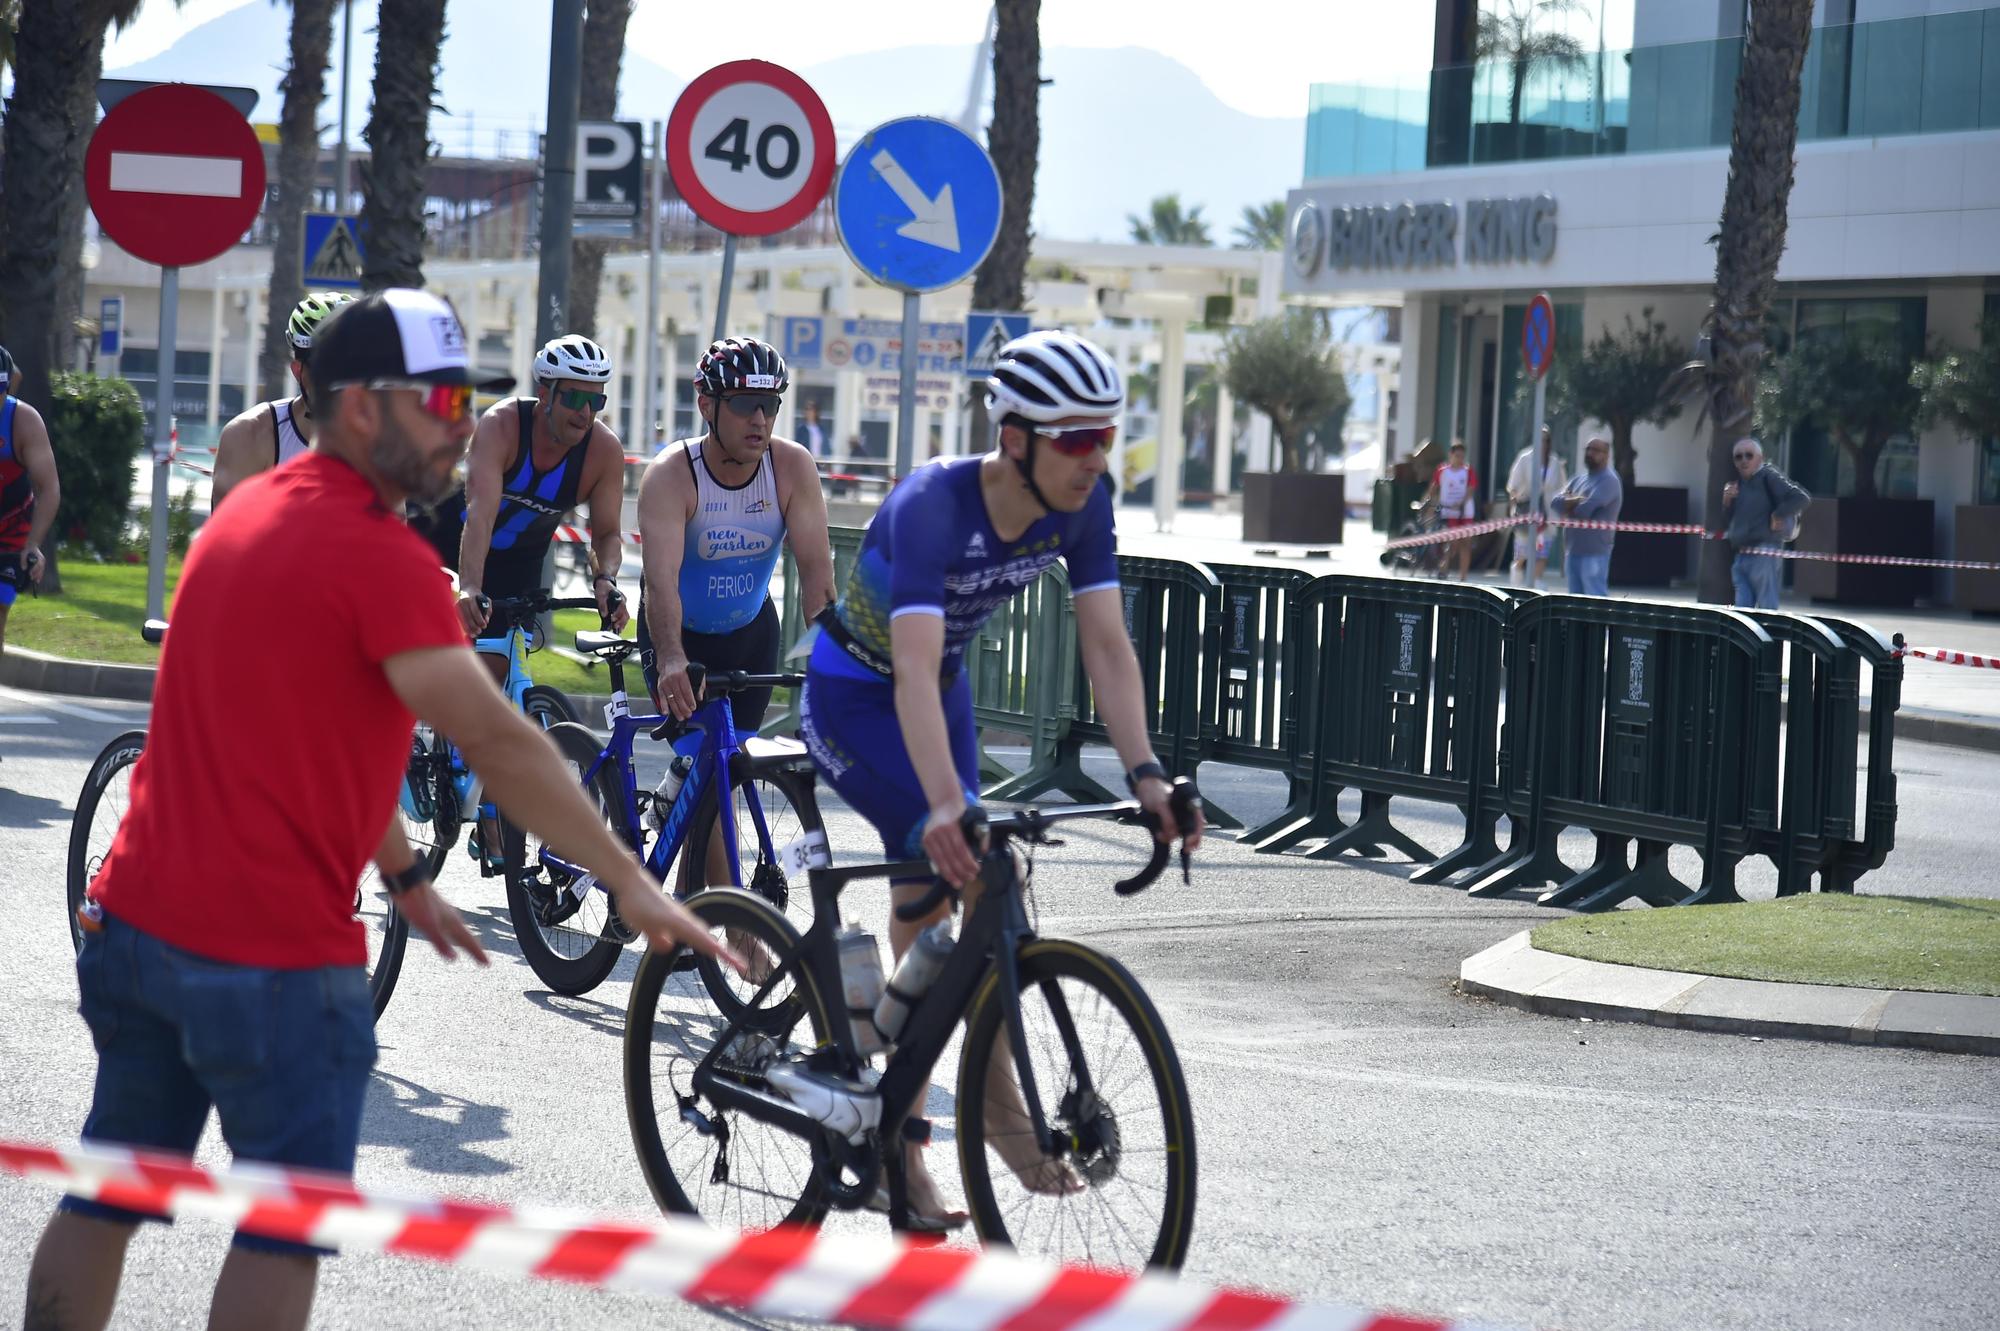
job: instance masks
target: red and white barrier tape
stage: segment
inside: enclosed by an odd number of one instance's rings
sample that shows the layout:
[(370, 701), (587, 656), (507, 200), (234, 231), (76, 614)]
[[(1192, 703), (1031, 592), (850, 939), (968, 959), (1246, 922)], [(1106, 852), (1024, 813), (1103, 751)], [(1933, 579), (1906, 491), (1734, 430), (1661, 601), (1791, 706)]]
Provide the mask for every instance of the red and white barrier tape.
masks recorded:
[(1134, 1275), (1032, 1261), (1002, 1250), (974, 1251), (785, 1228), (746, 1236), (672, 1216), (634, 1222), (602, 1220), (578, 1212), (408, 1197), (360, 1189), (346, 1179), (253, 1164), (212, 1172), (186, 1159), (90, 1144), (61, 1148), (0, 1140), (0, 1168), (129, 1210), (216, 1220), (259, 1234), (354, 1252), (385, 1252), (512, 1275), (561, 1280), (736, 1308), (754, 1314), (881, 1328), (1016, 1328), (1027, 1331), (1304, 1331), (1449, 1331), (1463, 1324), (1298, 1302), (1276, 1295), (1216, 1289), (1159, 1274)]
[[(1846, 554), (1801, 550), (1775, 546), (1760, 549), (1758, 553), (1778, 558), (1821, 562), (1981, 571), (2000, 571), (2000, 562), (1952, 560), (1871, 554)], [(1545, 521), (1549, 527), (1641, 534), (1684, 535), (1721, 541), (1725, 537), (1696, 524), (1610, 522), (1549, 517)], [(1384, 549), (1395, 550), (1446, 543), (1535, 522), (1533, 515), (1519, 515), (1388, 541)]]
[(1988, 656), (1949, 649), (1906, 647), (1895, 653), (1900, 656), (1911, 656), (1943, 664), (2000, 670), (2000, 657)]
[[(565, 524), (558, 528), (557, 539), (563, 542), (589, 545), (590, 535), (571, 525)], [(625, 545), (636, 546), (641, 545), (641, 538), (637, 532), (623, 532), (620, 537)]]

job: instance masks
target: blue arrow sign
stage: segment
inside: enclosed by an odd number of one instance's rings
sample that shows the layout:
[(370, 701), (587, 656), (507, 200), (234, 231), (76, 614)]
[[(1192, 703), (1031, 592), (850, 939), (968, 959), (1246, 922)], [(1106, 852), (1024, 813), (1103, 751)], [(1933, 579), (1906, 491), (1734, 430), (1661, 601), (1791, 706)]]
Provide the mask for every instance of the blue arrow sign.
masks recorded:
[(365, 254), (365, 244), (360, 215), (310, 212), (304, 214), (304, 232), (302, 250), (302, 282), (307, 290), (360, 290)]
[(886, 122), (863, 137), (850, 151), (835, 180), (835, 214), (842, 244), (856, 264), (875, 281), (910, 294), (948, 288), (971, 275), (993, 245), (1002, 215), (1001, 185), (992, 161), (980, 144), (953, 124), (933, 118), (913, 117)]
[(1008, 342), (1029, 333), (1029, 315), (1023, 314), (972, 311), (967, 315), (964, 370), (969, 377), (984, 378), (992, 372), (1000, 349)]

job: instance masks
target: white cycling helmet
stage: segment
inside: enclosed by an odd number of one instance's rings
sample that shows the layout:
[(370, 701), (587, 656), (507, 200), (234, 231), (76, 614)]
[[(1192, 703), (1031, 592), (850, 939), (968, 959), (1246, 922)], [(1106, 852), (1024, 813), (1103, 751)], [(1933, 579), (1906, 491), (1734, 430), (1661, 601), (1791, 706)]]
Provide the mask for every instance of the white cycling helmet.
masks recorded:
[(534, 378), (539, 381), (570, 380), (591, 383), (608, 383), (612, 374), (612, 365), (607, 352), (591, 339), (572, 333), (549, 341), (536, 356), (533, 369)]
[(1001, 349), (987, 382), (989, 415), (997, 423), (1014, 414), (1036, 423), (1079, 417), (1116, 421), (1125, 403), (1123, 378), (1115, 362), (1093, 343), (1064, 331), (1046, 329), (1010, 341)]

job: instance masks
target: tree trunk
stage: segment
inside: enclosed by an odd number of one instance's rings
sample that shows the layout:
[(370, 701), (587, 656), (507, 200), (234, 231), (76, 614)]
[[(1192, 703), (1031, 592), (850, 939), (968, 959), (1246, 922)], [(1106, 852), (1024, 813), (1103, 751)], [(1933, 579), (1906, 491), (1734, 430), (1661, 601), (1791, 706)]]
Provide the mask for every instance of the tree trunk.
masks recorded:
[[(1025, 307), (1025, 275), (1030, 254), (1032, 209), (1039, 148), (1039, 0), (998, 0), (993, 56), (994, 108), (988, 131), (990, 153), (999, 176), (1004, 207), (994, 246), (976, 271), (972, 307), (981, 310), (1018, 311)], [(987, 417), (984, 393), (974, 389), (971, 439), (978, 452), (988, 447), (993, 428)]]
[(1632, 443), (1635, 423), (1631, 418), (1611, 419), (1613, 465), (1622, 485), (1628, 492), (1636, 486), (1636, 451)]
[[(1705, 327), (1712, 342), (1706, 386), (1712, 428), (1704, 500), (1705, 525), (1718, 535), (1727, 527), (1720, 492), (1734, 476), (1731, 447), (1751, 429), (1756, 378), (1765, 353), (1764, 326), (1786, 242), (1789, 196), (1793, 181), (1802, 64), (1810, 34), (1812, 0), (1760, 0), (1751, 7), (1735, 97), (1729, 174), (1719, 231), (1715, 288)], [(1703, 541), (1699, 586), (1702, 599), (1725, 604), (1734, 599), (1729, 579), (1730, 552), (1725, 542)]]
[(1526, 78), (1529, 72), (1528, 62), (1524, 59), (1516, 58), (1512, 64), (1512, 74), (1509, 109), (1509, 124), (1518, 127), (1521, 123)]
[(75, 109), (90, 102), (77, 86), (100, 68), (103, 35), (111, 14), (105, 0), (22, 0), (15, 40), (15, 81), (4, 125), (4, 157), (8, 187), (0, 195), (0, 332), (23, 374), (21, 397), (47, 417), (52, 409), (50, 373), (59, 366), (66, 339), (57, 313), (62, 282), (65, 209), (81, 187), (59, 188), (50, 182), (81, 182), (84, 153), (95, 122)]
[[(582, 37), (579, 113), (583, 120), (610, 120), (616, 115), (626, 31), (633, 9), (633, 0), (593, 0), (587, 8)], [(572, 262), (568, 293), (567, 320), (570, 331), (597, 338), (596, 318), (604, 260), (612, 242), (602, 239), (573, 239)]]
[(272, 401), (286, 394), (291, 349), (286, 332), (291, 311), (302, 296), (303, 213), (312, 197), (318, 167), (319, 141), (318, 111), (324, 99), (335, 0), (292, 0), (289, 68), (282, 82), (274, 244), (267, 327), (263, 337), (258, 371), (262, 398)]
[(1869, 433), (1857, 443), (1851, 441), (1844, 435), (1839, 436), (1839, 443), (1851, 453), (1855, 471), (1853, 497), (1859, 499), (1873, 499), (1879, 497), (1877, 478), (1881, 456), (1888, 442), (1888, 437)]
[[(89, 211), (88, 198), (83, 188), (63, 192), (61, 255), (61, 267), (54, 311), (55, 358), (51, 364), (51, 371), (71, 368), (70, 359), (74, 345), (76, 323), (82, 313), (87, 275), (82, 266), (85, 219)], [(85, 148), (97, 119), (96, 86), (102, 74), (102, 40), (90, 46), (89, 67), (79, 76), (73, 90), (73, 123), (83, 128)], [(54, 571), (52, 567), (43, 584), (45, 590)]]
[(421, 287), (425, 241), (426, 165), (430, 153), (428, 118), (435, 92), (439, 50), (443, 38), (445, 0), (381, 0), (372, 104), (363, 136), (370, 149), (370, 160), (361, 166), (363, 224), (369, 236), (362, 284), (369, 292), (392, 286)]

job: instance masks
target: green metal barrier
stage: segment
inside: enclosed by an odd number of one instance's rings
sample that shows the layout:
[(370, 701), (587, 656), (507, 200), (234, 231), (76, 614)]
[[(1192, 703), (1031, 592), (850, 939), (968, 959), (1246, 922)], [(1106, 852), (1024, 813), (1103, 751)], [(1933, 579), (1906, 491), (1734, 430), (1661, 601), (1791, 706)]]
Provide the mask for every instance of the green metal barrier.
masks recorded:
[[(780, 606), (781, 629), (780, 669), (804, 670), (804, 661), (789, 658), (810, 629), (803, 616), (799, 572), (788, 543), (784, 555), (784, 588)], [(837, 598), (844, 587), (858, 557), (865, 528), (833, 526), (828, 529), (834, 562), (834, 591)], [(759, 732), (767, 737), (791, 733), (797, 729), (797, 697), (788, 697), (783, 710), (767, 717)]]
[(1059, 562), (993, 615), (968, 653), (975, 719), (982, 730), (1006, 731), (1027, 736), (1030, 751), (1028, 765), (1017, 775), (982, 751), (982, 779), (990, 783), (982, 793), (989, 799), (1027, 798), (1016, 791), (1036, 789), (1061, 763), (1060, 744), (1069, 731), (1079, 665), (1075, 622), (1066, 568)]
[(1275, 566), (1208, 564), (1222, 588), (1221, 661), (1205, 760), (1285, 772), (1289, 784), (1287, 807), (1279, 816), (1242, 835), (1249, 842), (1309, 812), (1310, 776), (1295, 763), (1296, 733), (1303, 708), (1296, 687), (1297, 642), (1290, 630), (1292, 603), (1312, 577), (1300, 570)]
[[(1256, 840), (1256, 849), (1274, 853), (1324, 835), (1312, 858), (1330, 858), (1349, 852), (1373, 856), (1389, 845), (1422, 862), (1437, 857), (1391, 823), (1391, 801), (1400, 797), (1452, 804), (1465, 812), (1464, 840), (1429, 871), (1439, 877), (1499, 854), (1492, 830), (1497, 819), (1496, 729), (1502, 674), (1502, 641), (1511, 603), (1495, 590), (1459, 583), (1330, 575), (1313, 581), (1294, 596), (1292, 631), (1300, 645), (1295, 695), (1307, 704), (1298, 731), (1300, 768), (1310, 782), (1306, 812)], [(1338, 796), (1350, 788), (1361, 795), (1360, 818), (1349, 826), (1337, 812)]]
[[(1528, 678), (1510, 683), (1508, 710), (1520, 709), (1515, 756), (1527, 761), (1512, 779), (1526, 783), (1521, 846), (1477, 870), (1467, 888), (1472, 896), (1487, 896), (1550, 881), (1561, 864), (1553, 852), (1563, 829), (1579, 827), (1598, 836), (1599, 859), (1543, 899), (1587, 910), (1607, 909), (1635, 896), (1657, 905), (1733, 899), (1733, 863), (1763, 846), (1776, 830), (1781, 659), (1778, 644), (1751, 619), (1734, 611), (1573, 596), (1547, 596), (1522, 603), (1514, 609), (1515, 663)], [(1672, 844), (1693, 845), (1704, 858), (1703, 881), (1692, 893), (1668, 872), (1667, 851)], [(1628, 866), (1619, 852), (1627, 839), (1638, 843), (1637, 863)]]

